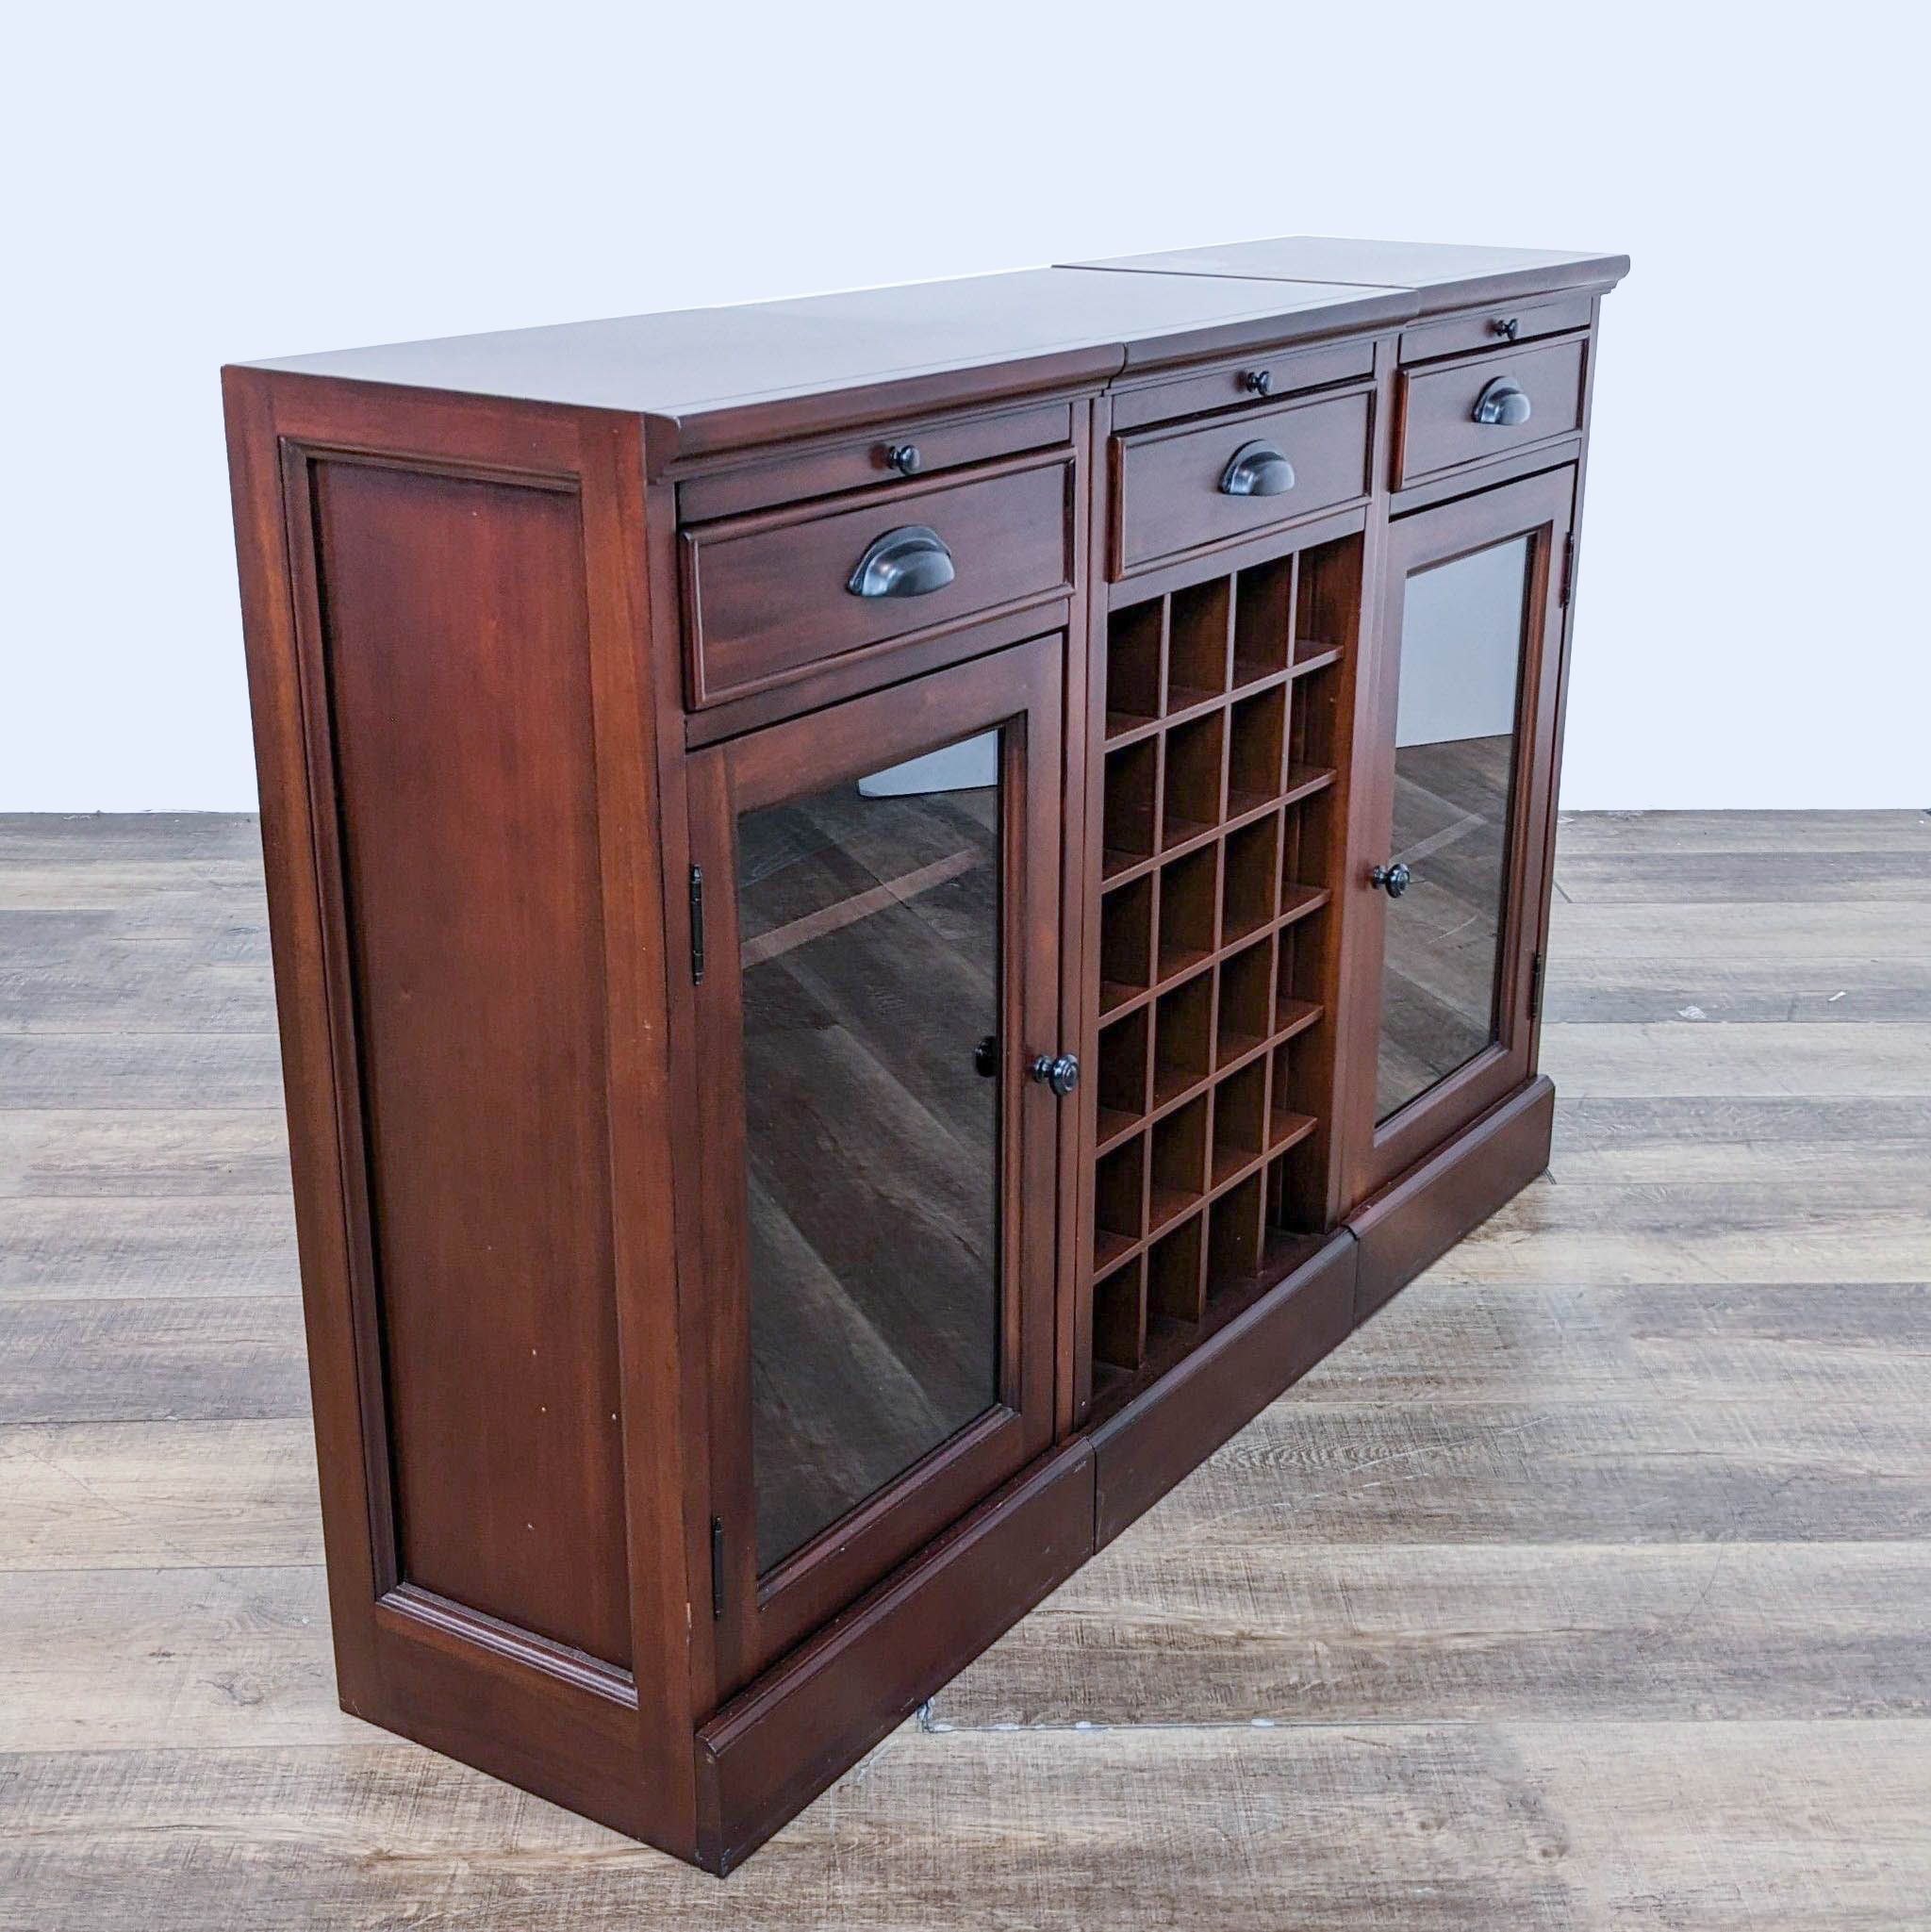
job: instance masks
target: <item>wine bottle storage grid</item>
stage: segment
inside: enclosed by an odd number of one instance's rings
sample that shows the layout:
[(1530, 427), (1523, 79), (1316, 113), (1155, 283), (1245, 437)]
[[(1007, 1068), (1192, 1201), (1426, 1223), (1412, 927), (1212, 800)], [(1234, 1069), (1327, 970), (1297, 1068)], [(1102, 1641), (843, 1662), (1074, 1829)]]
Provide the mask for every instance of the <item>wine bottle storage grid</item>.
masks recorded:
[(1264, 1267), (1270, 1239), (1293, 1234), (1290, 1177), (1329, 1103), (1302, 1050), (1324, 1018), (1322, 923), (1330, 901), (1341, 657), (1352, 641), (1361, 566), (1360, 538), (1349, 537), (1112, 612), (1106, 656), (1106, 733), (1093, 1243), (1095, 1364), (1133, 1372), (1164, 1326), (1202, 1323), (1213, 1297), (1250, 1284)]

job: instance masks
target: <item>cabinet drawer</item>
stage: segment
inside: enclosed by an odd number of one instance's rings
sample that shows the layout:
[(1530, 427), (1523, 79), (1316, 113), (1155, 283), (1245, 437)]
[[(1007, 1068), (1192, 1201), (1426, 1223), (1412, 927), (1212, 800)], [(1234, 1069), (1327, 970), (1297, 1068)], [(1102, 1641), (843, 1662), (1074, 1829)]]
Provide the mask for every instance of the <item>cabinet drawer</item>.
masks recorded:
[[(1210, 543), (1245, 537), (1362, 497), (1369, 486), (1371, 399), (1364, 391), (1275, 408), (1255, 410), (1206, 425), (1117, 438), (1117, 493), (1114, 553), (1115, 573)], [(1286, 458), (1292, 481), (1273, 494), (1243, 493), (1228, 488), (1230, 465), (1256, 443)], [(1264, 480), (1279, 486), (1281, 471)]]
[[(1365, 391), (1268, 409), (1256, 409), (1194, 429), (1175, 429), (1118, 438), (1118, 521), (1114, 537), (1114, 575), (1119, 576), (1142, 564), (1234, 537), (1246, 537), (1366, 495), (1372, 400)], [(1292, 481), (1273, 496), (1229, 489), (1230, 469), (1251, 445), (1286, 458)]]
[(1524, 342), (1590, 325), (1593, 300), (1585, 294), (1528, 304), (1500, 305), (1477, 314), (1458, 316), (1413, 325), (1401, 332), (1398, 358), (1402, 364), (1497, 347), (1506, 342)]
[(1254, 386), (1263, 382), (1276, 403), (1286, 401), (1297, 392), (1371, 378), (1375, 365), (1375, 344), (1362, 339), (1288, 353), (1254, 351), (1235, 359), (1184, 375), (1114, 386), (1111, 420), (1118, 432), (1164, 424), (1230, 407), (1260, 409), (1266, 399)]
[(1070, 443), (1072, 432), (1071, 405), (1063, 402), (985, 416), (899, 423), (861, 438), (825, 444), (777, 459), (740, 465), (688, 478), (678, 486), (680, 521), (695, 522), (866, 487), (898, 491), (901, 473), (891, 461), (895, 452), (904, 452), (915, 474), (926, 476)]
[[(1474, 358), (1442, 367), (1402, 372), (1396, 487), (1440, 471), (1508, 453), (1515, 448), (1576, 431), (1581, 421), (1585, 342), (1574, 339)], [(1487, 397), (1499, 421), (1478, 420)]]
[[(748, 517), (685, 532), (688, 702), (696, 709), (800, 674), (820, 662), (1071, 586), (1073, 573), (1070, 457), (928, 487), (896, 489), (886, 501)], [(901, 569), (897, 594), (859, 595), (850, 586), (859, 567), (881, 540), (913, 532), (907, 556), (929, 567), (935, 538), (951, 564), (951, 580), (922, 593)], [(888, 558), (873, 581), (888, 584), (895, 573)]]

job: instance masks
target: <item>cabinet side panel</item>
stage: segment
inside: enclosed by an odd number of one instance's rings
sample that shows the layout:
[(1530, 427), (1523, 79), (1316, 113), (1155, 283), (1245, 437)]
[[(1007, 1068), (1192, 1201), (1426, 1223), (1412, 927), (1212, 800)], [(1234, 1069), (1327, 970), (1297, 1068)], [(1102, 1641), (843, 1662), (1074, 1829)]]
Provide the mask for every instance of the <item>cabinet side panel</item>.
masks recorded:
[(630, 1664), (616, 1317), (605, 1118), (604, 987), (581, 503), (570, 490), (316, 456), (308, 473), (367, 1173), (371, 1255), (383, 1350), (398, 1579), (623, 1668)]

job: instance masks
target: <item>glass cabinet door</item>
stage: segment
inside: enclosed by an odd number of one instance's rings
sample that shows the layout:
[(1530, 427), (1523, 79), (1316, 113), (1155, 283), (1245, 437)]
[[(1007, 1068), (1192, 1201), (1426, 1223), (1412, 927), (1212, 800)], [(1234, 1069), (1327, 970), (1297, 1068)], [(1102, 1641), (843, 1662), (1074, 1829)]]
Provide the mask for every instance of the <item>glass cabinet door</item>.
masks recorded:
[(765, 1574), (984, 1412), (999, 1400), (999, 1087), (990, 1049), (999, 1034), (1001, 733), (950, 748), (960, 764), (983, 763), (985, 783), (962, 789), (875, 797), (849, 781), (738, 815), (736, 887), (742, 1005), (751, 1376), (751, 1459), (758, 1572)]
[(704, 977), (698, 989), (705, 1248), (723, 1263), (706, 1276), (715, 1382), (711, 1458), (720, 1665), (734, 1683), (816, 1626), (1044, 1447), (1051, 1432), (1053, 1183), (1060, 1098), (1032, 1066), (1056, 1053), (1061, 640), (1049, 638), (756, 733), (693, 758), (693, 859), (701, 868)]
[(1420, 567), (1406, 578), (1394, 741), (1393, 815), (1388, 864), (1408, 869), (1406, 889), (1387, 904), (1381, 964), (1381, 1015), (1376, 1070), (1376, 1121), (1384, 1122), (1497, 1041), (1519, 706), (1533, 558), (1531, 538), (1517, 535), (1446, 561)]
[(1364, 721), (1373, 833), (1356, 900), (1378, 935), (1370, 1006), (1372, 1056), (1362, 1053), (1350, 1197), (1360, 1199), (1526, 1080), (1530, 1072), (1532, 958), (1542, 928), (1550, 820), (1562, 617), (1561, 572), (1573, 505), (1573, 471), (1564, 470), (1416, 513), (1390, 525), (1384, 607), (1372, 700)]

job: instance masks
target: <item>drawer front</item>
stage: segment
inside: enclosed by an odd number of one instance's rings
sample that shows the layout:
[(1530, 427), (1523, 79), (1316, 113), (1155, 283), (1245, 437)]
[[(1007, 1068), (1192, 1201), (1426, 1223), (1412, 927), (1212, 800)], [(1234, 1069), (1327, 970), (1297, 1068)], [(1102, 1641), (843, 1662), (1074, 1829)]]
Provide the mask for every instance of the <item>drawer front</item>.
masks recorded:
[[(1581, 425), (1584, 342), (1572, 340), (1403, 373), (1396, 487), (1443, 471), (1506, 454), (1516, 448), (1576, 431)], [(1495, 415), (1501, 420), (1482, 421), (1481, 415)]]
[(862, 438), (825, 444), (778, 460), (736, 465), (688, 478), (679, 486), (679, 520), (692, 522), (790, 504), (868, 487), (896, 490), (903, 474), (924, 476), (1071, 442), (1071, 405), (1059, 402), (981, 417), (900, 423)]
[[(684, 533), (690, 702), (698, 708), (800, 674), (821, 662), (1072, 586), (1071, 459), (1067, 458), (945, 485), (895, 491), (887, 499), (837, 509), (747, 518)], [(944, 546), (953, 575), (938, 588), (916, 591), (921, 570), (929, 574), (933, 550), (928, 538), (913, 537), (897, 570), (889, 556), (872, 572), (875, 585), (898, 581), (904, 594), (862, 596), (848, 587), (862, 561), (884, 539), (908, 531), (928, 531)]]
[(1584, 295), (1517, 305), (1501, 305), (1477, 314), (1415, 324), (1402, 331), (1398, 360), (1403, 364), (1522, 342), (1591, 325), (1593, 298)]
[(1262, 407), (1268, 395), (1279, 402), (1299, 391), (1369, 378), (1374, 372), (1375, 344), (1366, 339), (1288, 353), (1255, 351), (1233, 361), (1180, 377), (1114, 388), (1111, 420), (1115, 430), (1124, 432), (1233, 406)]
[[(1201, 427), (1118, 438), (1114, 574), (1205, 545), (1249, 536), (1362, 497), (1369, 486), (1371, 398), (1362, 392), (1246, 413)], [(1225, 487), (1230, 464), (1251, 444), (1259, 443), (1286, 457), (1293, 482), (1278, 494), (1238, 493)]]

